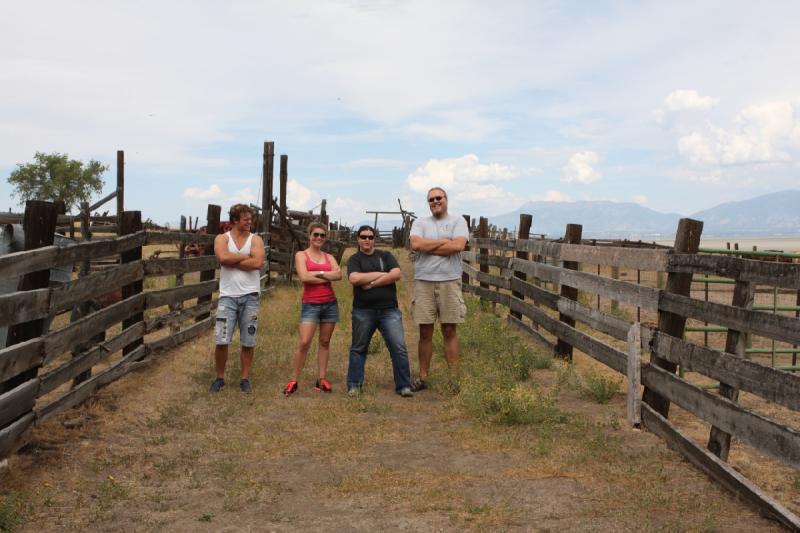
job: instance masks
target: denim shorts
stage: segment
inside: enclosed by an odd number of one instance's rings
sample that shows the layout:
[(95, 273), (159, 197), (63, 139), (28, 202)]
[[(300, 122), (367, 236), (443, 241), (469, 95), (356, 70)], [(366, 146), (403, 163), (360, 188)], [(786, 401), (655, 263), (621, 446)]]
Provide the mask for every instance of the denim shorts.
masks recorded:
[(240, 331), (240, 345), (244, 347), (254, 347), (256, 343), (257, 322), (259, 311), (259, 294), (248, 294), (241, 296), (223, 296), (219, 298), (216, 316), (214, 337), (216, 345), (227, 345), (231, 343), (237, 323)]
[(312, 303), (302, 302), (300, 323), (337, 323), (339, 319), (338, 301), (334, 300), (326, 303)]

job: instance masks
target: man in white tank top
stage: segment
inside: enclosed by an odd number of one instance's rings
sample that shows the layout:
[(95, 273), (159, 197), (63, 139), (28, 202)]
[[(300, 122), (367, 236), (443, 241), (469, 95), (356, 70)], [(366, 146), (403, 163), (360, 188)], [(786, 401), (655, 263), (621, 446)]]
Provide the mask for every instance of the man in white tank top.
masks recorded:
[(265, 260), (265, 252), (263, 240), (258, 235), (251, 233), (252, 211), (248, 205), (236, 204), (229, 211), (232, 228), (229, 232), (216, 236), (214, 243), (214, 251), (220, 266), (220, 292), (215, 324), (215, 363), (216, 377), (210, 388), (211, 392), (220, 392), (224, 386), (224, 374), (228, 356), (228, 347), (238, 324), (240, 332), (241, 358), (241, 371), (240, 390), (246, 394), (252, 391), (249, 379), (253, 358), (259, 310), (260, 272)]

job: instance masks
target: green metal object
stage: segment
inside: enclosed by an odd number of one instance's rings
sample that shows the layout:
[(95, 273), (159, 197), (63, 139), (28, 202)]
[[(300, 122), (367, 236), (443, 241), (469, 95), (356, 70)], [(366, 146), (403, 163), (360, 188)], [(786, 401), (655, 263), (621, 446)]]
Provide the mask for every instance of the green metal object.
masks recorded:
[(795, 259), (800, 259), (800, 253), (773, 251), (760, 251), (734, 250), (714, 248), (699, 248), (700, 253), (742, 256), (756, 256), (763, 257), (767, 256), (776, 257), (783, 257)]

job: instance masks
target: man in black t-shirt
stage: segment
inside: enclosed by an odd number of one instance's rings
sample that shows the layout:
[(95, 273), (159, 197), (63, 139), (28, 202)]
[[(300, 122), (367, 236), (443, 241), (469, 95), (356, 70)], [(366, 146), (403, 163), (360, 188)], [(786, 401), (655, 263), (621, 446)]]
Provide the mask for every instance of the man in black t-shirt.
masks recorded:
[(348, 276), (354, 290), (352, 317), (352, 337), (347, 378), (348, 394), (355, 396), (359, 395), (364, 379), (364, 370), (367, 354), (371, 339), (376, 329), (380, 330), (391, 356), (396, 392), (405, 398), (413, 396), (410, 386), (410, 370), (403, 329), (402, 316), (397, 303), (395, 282), (401, 277), (401, 271), (395, 257), (390, 252), (374, 249), (375, 230), (369, 226), (361, 226), (357, 232), (359, 249), (348, 261)]

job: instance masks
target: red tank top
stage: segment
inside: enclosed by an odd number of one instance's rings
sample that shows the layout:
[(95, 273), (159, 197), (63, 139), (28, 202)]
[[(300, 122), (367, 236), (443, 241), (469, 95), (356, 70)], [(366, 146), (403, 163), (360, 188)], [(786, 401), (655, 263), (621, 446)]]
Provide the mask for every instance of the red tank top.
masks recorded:
[[(331, 282), (319, 284), (304, 283), (302, 302), (319, 304), (324, 303), (328, 303), (336, 300), (336, 298)], [(327, 255), (323, 253), (324, 263), (316, 263), (312, 261), (308, 253), (304, 251), (306, 259), (305, 265), (308, 272), (331, 271), (332, 269), (330, 262)]]

